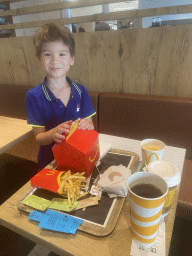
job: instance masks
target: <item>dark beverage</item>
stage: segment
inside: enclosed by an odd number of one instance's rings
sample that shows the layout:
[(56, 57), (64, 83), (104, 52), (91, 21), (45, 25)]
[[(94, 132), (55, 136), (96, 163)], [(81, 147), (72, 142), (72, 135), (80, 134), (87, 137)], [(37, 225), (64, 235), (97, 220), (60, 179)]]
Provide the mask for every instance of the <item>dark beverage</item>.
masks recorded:
[(131, 188), (131, 190), (132, 192), (141, 197), (148, 198), (157, 198), (162, 196), (163, 194), (163, 193), (159, 188), (154, 185), (150, 184), (137, 184), (135, 185)]

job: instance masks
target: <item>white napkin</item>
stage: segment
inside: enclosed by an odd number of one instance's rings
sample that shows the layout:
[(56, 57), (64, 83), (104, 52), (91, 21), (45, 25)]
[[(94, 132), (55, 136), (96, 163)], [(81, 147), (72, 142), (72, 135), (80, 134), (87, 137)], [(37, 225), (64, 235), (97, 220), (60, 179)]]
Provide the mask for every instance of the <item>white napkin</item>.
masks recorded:
[(127, 181), (131, 174), (131, 170), (122, 165), (118, 165), (120, 166), (112, 166), (107, 169), (100, 177), (100, 179), (98, 183), (99, 187), (100, 190), (108, 193), (109, 197), (118, 197), (116, 196), (122, 197), (126, 197), (128, 193)]

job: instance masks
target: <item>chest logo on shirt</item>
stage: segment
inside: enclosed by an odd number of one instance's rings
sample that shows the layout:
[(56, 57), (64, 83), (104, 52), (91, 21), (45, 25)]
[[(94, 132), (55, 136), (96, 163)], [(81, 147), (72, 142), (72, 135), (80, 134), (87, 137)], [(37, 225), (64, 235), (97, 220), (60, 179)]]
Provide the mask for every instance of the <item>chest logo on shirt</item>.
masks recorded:
[(80, 105), (77, 105), (77, 111), (78, 113), (80, 109)]

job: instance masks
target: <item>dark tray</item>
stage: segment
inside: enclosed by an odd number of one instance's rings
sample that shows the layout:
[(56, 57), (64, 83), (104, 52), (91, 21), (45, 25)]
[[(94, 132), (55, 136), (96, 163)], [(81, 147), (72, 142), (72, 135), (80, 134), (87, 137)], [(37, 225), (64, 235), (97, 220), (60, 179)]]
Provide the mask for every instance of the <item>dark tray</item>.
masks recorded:
[[(84, 211), (81, 209), (75, 211), (69, 212), (71, 213), (66, 212), (64, 213), (83, 219), (84, 221), (78, 229), (85, 232), (98, 236), (105, 236), (111, 233), (115, 227), (120, 213), (125, 200), (125, 198), (109, 198), (106, 193), (102, 193), (101, 199), (98, 205), (87, 207)], [(101, 160), (101, 164), (93, 171), (90, 181), (89, 188), (90, 189), (94, 181), (98, 178), (99, 174), (101, 174), (111, 166), (114, 165), (119, 165), (121, 164), (128, 168), (133, 172), (134, 172), (139, 160), (139, 156), (135, 153), (121, 150), (111, 149), (107, 155)], [(62, 197), (58, 194), (43, 189), (37, 188), (38, 189), (31, 188), (18, 202), (18, 208), (22, 211), (29, 213), (33, 211), (34, 209), (21, 203), (23, 199), (27, 197), (31, 193), (49, 200), (53, 198)], [(53, 163), (50, 167), (52, 169), (55, 163)]]

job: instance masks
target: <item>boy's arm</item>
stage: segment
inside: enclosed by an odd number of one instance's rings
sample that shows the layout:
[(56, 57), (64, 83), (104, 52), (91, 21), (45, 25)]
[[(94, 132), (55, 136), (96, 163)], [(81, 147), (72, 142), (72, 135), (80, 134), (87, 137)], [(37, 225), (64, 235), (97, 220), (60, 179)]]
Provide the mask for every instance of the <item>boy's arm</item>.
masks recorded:
[(52, 143), (54, 141), (59, 143), (60, 142), (65, 138), (64, 134), (67, 133), (69, 133), (71, 123), (72, 123), (71, 119), (70, 121), (68, 121), (59, 125), (56, 127), (48, 131), (46, 131), (45, 127), (34, 127), (33, 125), (33, 131), (35, 135), (37, 143), (42, 146), (44, 145), (48, 145)]
[(32, 127), (34, 135), (35, 135), (36, 140), (38, 144), (42, 146), (45, 145), (51, 144), (53, 141), (52, 131), (50, 129), (47, 133), (46, 130), (44, 127)]

